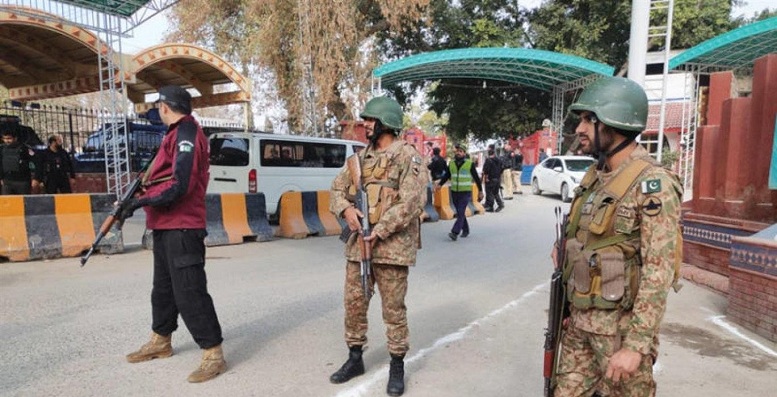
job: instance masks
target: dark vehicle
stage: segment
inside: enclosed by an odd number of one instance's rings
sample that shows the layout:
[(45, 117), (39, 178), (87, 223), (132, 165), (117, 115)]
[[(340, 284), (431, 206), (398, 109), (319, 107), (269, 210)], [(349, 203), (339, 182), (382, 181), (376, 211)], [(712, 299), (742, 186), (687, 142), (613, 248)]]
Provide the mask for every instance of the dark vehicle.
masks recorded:
[(16, 133), (18, 141), (29, 146), (34, 149), (39, 150), (45, 149), (46, 147), (45, 143), (41, 140), (33, 129), (28, 126), (22, 125), (18, 116), (8, 115), (0, 115), (0, 130), (9, 130)]
[[(129, 143), (129, 157), (132, 171), (138, 171), (149, 161), (159, 146), (168, 127), (161, 124), (147, 124), (132, 122), (127, 122)], [(105, 137), (112, 124), (105, 124), (102, 128), (88, 137), (81, 153), (75, 155), (74, 164), (76, 172), (83, 173), (94, 173), (105, 172)], [(120, 142), (120, 147), (126, 146), (124, 135), (124, 125), (120, 125), (116, 135)]]

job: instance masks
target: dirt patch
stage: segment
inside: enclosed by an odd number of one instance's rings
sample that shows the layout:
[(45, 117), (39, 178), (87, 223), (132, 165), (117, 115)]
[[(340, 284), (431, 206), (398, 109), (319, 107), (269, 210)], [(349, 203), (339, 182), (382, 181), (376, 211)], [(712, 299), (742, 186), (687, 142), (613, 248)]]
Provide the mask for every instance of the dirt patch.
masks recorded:
[(675, 323), (664, 323), (661, 328), (661, 335), (662, 339), (691, 350), (695, 350), (699, 355), (710, 357), (720, 357), (729, 359), (737, 364), (759, 371), (770, 371), (777, 370), (777, 360), (751, 345), (741, 341), (722, 338), (704, 329)]

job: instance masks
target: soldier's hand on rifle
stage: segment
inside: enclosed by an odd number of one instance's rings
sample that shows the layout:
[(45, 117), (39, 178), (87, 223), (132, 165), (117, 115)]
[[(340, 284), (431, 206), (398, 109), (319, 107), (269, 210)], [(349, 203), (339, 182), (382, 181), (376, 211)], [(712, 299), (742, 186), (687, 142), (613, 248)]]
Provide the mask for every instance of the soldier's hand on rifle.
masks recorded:
[(368, 244), (369, 244), (369, 249), (371, 250), (378, 239), (378, 236), (374, 234), (374, 232), (369, 235), (370, 236), (364, 237), (364, 241)]
[(360, 218), (364, 216), (361, 211), (353, 207), (347, 207), (343, 213), (343, 217), (348, 225), (349, 229), (353, 231), (357, 231), (360, 230), (361, 226), (360, 222)]
[(554, 243), (550, 256), (555, 269), (557, 269), (559, 268), (558, 259), (557, 255), (558, 255), (557, 251), (557, 247), (556, 244), (558, 243)]

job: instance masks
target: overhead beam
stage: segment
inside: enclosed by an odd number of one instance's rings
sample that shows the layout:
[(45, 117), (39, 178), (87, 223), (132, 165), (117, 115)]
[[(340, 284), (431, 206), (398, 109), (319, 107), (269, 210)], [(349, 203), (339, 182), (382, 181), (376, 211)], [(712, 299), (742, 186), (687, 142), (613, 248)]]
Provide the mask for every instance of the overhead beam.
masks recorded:
[[(236, 91), (234, 92), (229, 92), (197, 97), (192, 98), (192, 108), (197, 109), (215, 106), (220, 106), (232, 104), (250, 102), (251, 99), (250, 94), (242, 91)], [(136, 103), (134, 106), (135, 112), (139, 114), (144, 113), (154, 107), (154, 103)]]

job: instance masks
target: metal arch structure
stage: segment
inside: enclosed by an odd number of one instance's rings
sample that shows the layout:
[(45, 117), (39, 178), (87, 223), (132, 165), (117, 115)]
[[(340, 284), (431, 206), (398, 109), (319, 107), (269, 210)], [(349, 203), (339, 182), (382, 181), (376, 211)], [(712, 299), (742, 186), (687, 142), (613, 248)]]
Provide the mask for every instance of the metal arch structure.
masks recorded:
[[(145, 95), (155, 93), (162, 85), (177, 84), (186, 87), (191, 86), (199, 91), (200, 95), (192, 100), (194, 108), (199, 108), (237, 103), (246, 103), (251, 101), (252, 84), (251, 80), (243, 76), (233, 65), (214, 53), (204, 48), (189, 44), (161, 44), (147, 49), (132, 57), (129, 69), (130, 80), (128, 94), (135, 105), (136, 112), (141, 113), (154, 105), (150, 103), (144, 103)], [(237, 87), (237, 91), (214, 93), (213, 86), (222, 84), (232, 84)]]
[(777, 52), (777, 16), (743, 26), (705, 41), (673, 57), (668, 64), (669, 71), (686, 72), (686, 80), (692, 75), (694, 88), (691, 100), (683, 111), (683, 126), (681, 140), (686, 146), (680, 158), (680, 166), (684, 176), (684, 185), (689, 186), (693, 179), (695, 153), (696, 149), (695, 140), (699, 117), (699, 76), (721, 71), (728, 71), (752, 68), (756, 59), (768, 54)]
[(130, 181), (130, 168), (124, 100), (126, 93), (126, 74), (118, 57), (122, 52), (121, 37), (128, 37), (130, 31), (143, 22), (176, 3), (178, 0), (14, 0), (0, 0), (0, 12), (8, 12), (19, 18), (39, 21), (57, 26), (73, 25), (81, 29), (88, 29), (96, 32), (97, 40), (92, 44), (96, 47), (97, 61), (97, 79), (101, 100), (106, 145), (106, 176), (108, 192), (121, 196)]
[[(434, 80), (450, 78), (469, 78), (502, 81), (552, 92), (552, 123), (560, 134), (563, 127), (563, 102), (565, 93), (584, 87), (592, 81), (603, 76), (613, 76), (614, 67), (576, 56), (541, 50), (524, 48), (466, 48), (443, 50), (415, 55), (384, 64), (373, 70), (372, 78), (372, 92), (380, 91), (384, 85), (423, 80)], [(559, 139), (559, 152), (563, 139)]]

